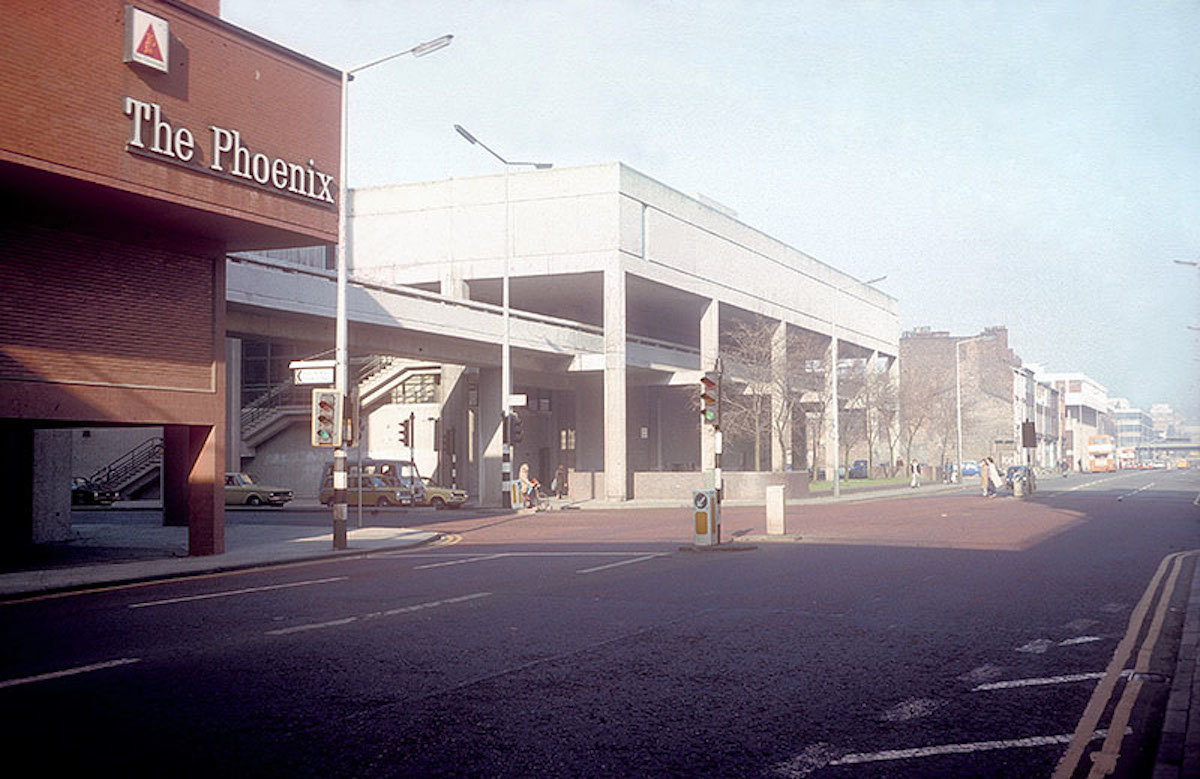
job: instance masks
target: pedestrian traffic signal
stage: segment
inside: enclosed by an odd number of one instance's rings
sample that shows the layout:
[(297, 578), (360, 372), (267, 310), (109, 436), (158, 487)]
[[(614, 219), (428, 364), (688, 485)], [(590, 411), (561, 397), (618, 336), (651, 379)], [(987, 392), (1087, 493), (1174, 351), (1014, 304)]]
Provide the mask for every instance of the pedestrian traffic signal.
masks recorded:
[(399, 424), (399, 442), (402, 447), (411, 447), (412, 437), (412, 418), (402, 420)]
[(342, 395), (333, 389), (314, 388), (312, 398), (312, 407), (311, 442), (313, 446), (328, 447), (341, 447), (343, 442), (342, 429)]
[(523, 439), (523, 424), (520, 416), (515, 412), (511, 412), (509, 418), (510, 443), (520, 443)]
[(702, 376), (700, 382), (700, 411), (703, 423), (719, 426), (719, 414), (720, 400), (719, 396), (720, 376), (717, 371), (709, 371)]

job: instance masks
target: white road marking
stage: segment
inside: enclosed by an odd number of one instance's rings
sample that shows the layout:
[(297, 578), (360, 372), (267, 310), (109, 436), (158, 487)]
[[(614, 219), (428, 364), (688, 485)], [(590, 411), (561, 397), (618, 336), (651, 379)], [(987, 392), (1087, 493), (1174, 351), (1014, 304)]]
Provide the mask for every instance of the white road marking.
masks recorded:
[(82, 666), (23, 678), (0, 681), (0, 689), (66, 677), (140, 662), (140, 658), (123, 658), (121, 659)]
[(576, 574), (588, 574), (622, 566), (638, 563), (664, 556), (659, 554), (649, 555), (620, 561), (590, 568), (577, 570)]
[[(827, 766), (834, 767), (879, 762), (926, 758), (954, 754), (966, 754), (988, 751), (1054, 746), (1071, 742), (1072, 734), (1063, 734), (1015, 739), (939, 745), (908, 749), (887, 750), (870, 753), (851, 753), (838, 756), (838, 752), (831, 745), (824, 743), (811, 745), (803, 752), (792, 759), (776, 765), (770, 770), (771, 774), (789, 779), (802, 779)], [(1092, 733), (1092, 740), (1103, 739), (1108, 731), (1100, 729)]]
[(922, 698), (911, 698), (884, 712), (880, 717), (880, 721), (891, 722), (903, 722), (927, 716), (935, 711), (943, 705), (944, 701)]
[(497, 559), (508, 556), (506, 554), (500, 553), (491, 555), (479, 556), (475, 556), (447, 561), (438, 563), (433, 563), (414, 567), (414, 570), (425, 570), (466, 564)]
[[(977, 752), (1021, 748), (1031, 748), (1069, 743), (1074, 734), (1059, 734), (1059, 735), (941, 745), (908, 749), (888, 750), (872, 753), (852, 753), (833, 761), (828, 765), (836, 766), (929, 757), (952, 754), (967, 754)], [(1107, 734), (1107, 730), (1096, 730), (1092, 736), (1093, 740), (1104, 738)]]
[(1120, 501), (1127, 497), (1130, 497), (1146, 490), (1154, 486), (1153, 481), (1131, 492), (1118, 496), (1117, 500)]
[(196, 595), (130, 604), (128, 608), (133, 609), (218, 598), (299, 587), (348, 580), (347, 576), (328, 578), (249, 588)]
[(1101, 672), (1086, 673), (1037, 678), (1031, 678), (985, 683), (972, 688), (972, 692), (1060, 684), (1102, 679), (1105, 674)]
[(997, 666), (986, 664), (960, 676), (959, 675), (958, 680), (974, 684), (978, 684), (997, 679), (1003, 674), (1003, 669)]
[(1103, 640), (1103, 638), (1098, 636), (1080, 636), (1075, 638), (1066, 639), (1058, 643), (1058, 646), (1064, 647), (1096, 642)]
[(1015, 651), (1033, 654), (1044, 654), (1055, 642), (1049, 639), (1042, 638), (1034, 640), (1016, 649)]
[(490, 596), (489, 591), (467, 595), (449, 598), (383, 611), (370, 613), (360, 616), (355, 616), (318, 623), (312, 623), (265, 631), (265, 635), (273, 635), (280, 636), (341, 626), (354, 623), (359, 621), (410, 613), (473, 600)]

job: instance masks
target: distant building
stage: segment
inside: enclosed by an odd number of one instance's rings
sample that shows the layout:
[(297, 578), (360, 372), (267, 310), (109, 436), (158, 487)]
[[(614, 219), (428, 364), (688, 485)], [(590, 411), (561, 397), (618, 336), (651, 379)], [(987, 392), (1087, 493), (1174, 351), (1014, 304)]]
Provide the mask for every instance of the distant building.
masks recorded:
[(1128, 402), (1123, 399), (1115, 399), (1110, 408), (1110, 412), (1115, 430), (1116, 446), (1120, 448), (1129, 447), (1136, 447), (1142, 444), (1152, 442), (1156, 439), (1153, 416), (1142, 409), (1130, 406)]
[(903, 334), (900, 345), (901, 407), (901, 452), (906, 460), (914, 459), (936, 465), (957, 461), (960, 429), (963, 460), (977, 460), (990, 455), (999, 463), (1015, 464), (1026, 461), (1020, 432), (1025, 421), (1033, 421), (1037, 435), (1037, 445), (1030, 455), (1036, 464), (1052, 468), (1061, 457), (1062, 405), (1061, 394), (1051, 385), (1040, 385), (1032, 368), (1025, 367), (1008, 345), (1007, 327), (995, 326), (973, 336), (958, 336), (924, 327)]
[(1072, 469), (1081, 470), (1086, 465), (1087, 443), (1091, 436), (1114, 433), (1108, 413), (1109, 403), (1107, 388), (1082, 372), (1048, 372), (1038, 374), (1038, 380), (1048, 384), (1064, 395), (1066, 418), (1063, 434), (1063, 457), (1069, 461)]

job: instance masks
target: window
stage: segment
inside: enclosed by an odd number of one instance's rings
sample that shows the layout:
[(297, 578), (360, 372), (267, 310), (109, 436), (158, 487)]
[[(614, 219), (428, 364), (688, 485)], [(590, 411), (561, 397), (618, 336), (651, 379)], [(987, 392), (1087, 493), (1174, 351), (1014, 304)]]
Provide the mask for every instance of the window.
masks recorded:
[(392, 402), (400, 404), (423, 403), (436, 403), (438, 399), (438, 387), (440, 383), (440, 375), (428, 373), (410, 376), (392, 391)]

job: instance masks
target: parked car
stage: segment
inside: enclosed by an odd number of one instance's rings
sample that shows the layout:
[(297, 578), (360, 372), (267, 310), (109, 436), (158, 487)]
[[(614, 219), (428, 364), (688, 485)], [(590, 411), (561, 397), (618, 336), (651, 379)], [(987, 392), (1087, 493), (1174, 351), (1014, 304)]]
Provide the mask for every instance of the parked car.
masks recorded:
[(248, 473), (225, 473), (225, 505), (246, 505), (253, 506), (268, 505), (278, 507), (282, 506), (293, 498), (293, 493), (291, 489), (256, 483)]
[(980, 476), (980, 465), (975, 461), (967, 460), (962, 463), (962, 468), (961, 475), (965, 477), (970, 476)]
[(1006, 483), (1009, 489), (1013, 489), (1015, 481), (1021, 478), (1025, 483), (1025, 494), (1031, 494), (1036, 491), (1036, 477), (1033, 469), (1025, 465), (1015, 465), (1007, 467), (1006, 476)]
[(848, 472), (849, 479), (865, 479), (869, 478), (869, 464), (867, 460), (855, 460)]
[[(412, 493), (393, 476), (369, 473), (360, 477), (356, 472), (347, 475), (347, 505), (358, 507), (361, 494), (361, 505), (377, 507), (409, 507), (414, 504)], [(320, 502), (327, 506), (332, 506), (334, 492), (331, 472), (323, 481), (319, 496)]]
[(110, 505), (119, 497), (117, 491), (104, 489), (84, 477), (75, 477), (72, 482), (71, 495), (71, 505)]
[(416, 505), (428, 505), (440, 510), (447, 508), (458, 508), (466, 502), (469, 496), (466, 490), (439, 486), (427, 477), (422, 477), (423, 484), (422, 499), (418, 501)]

